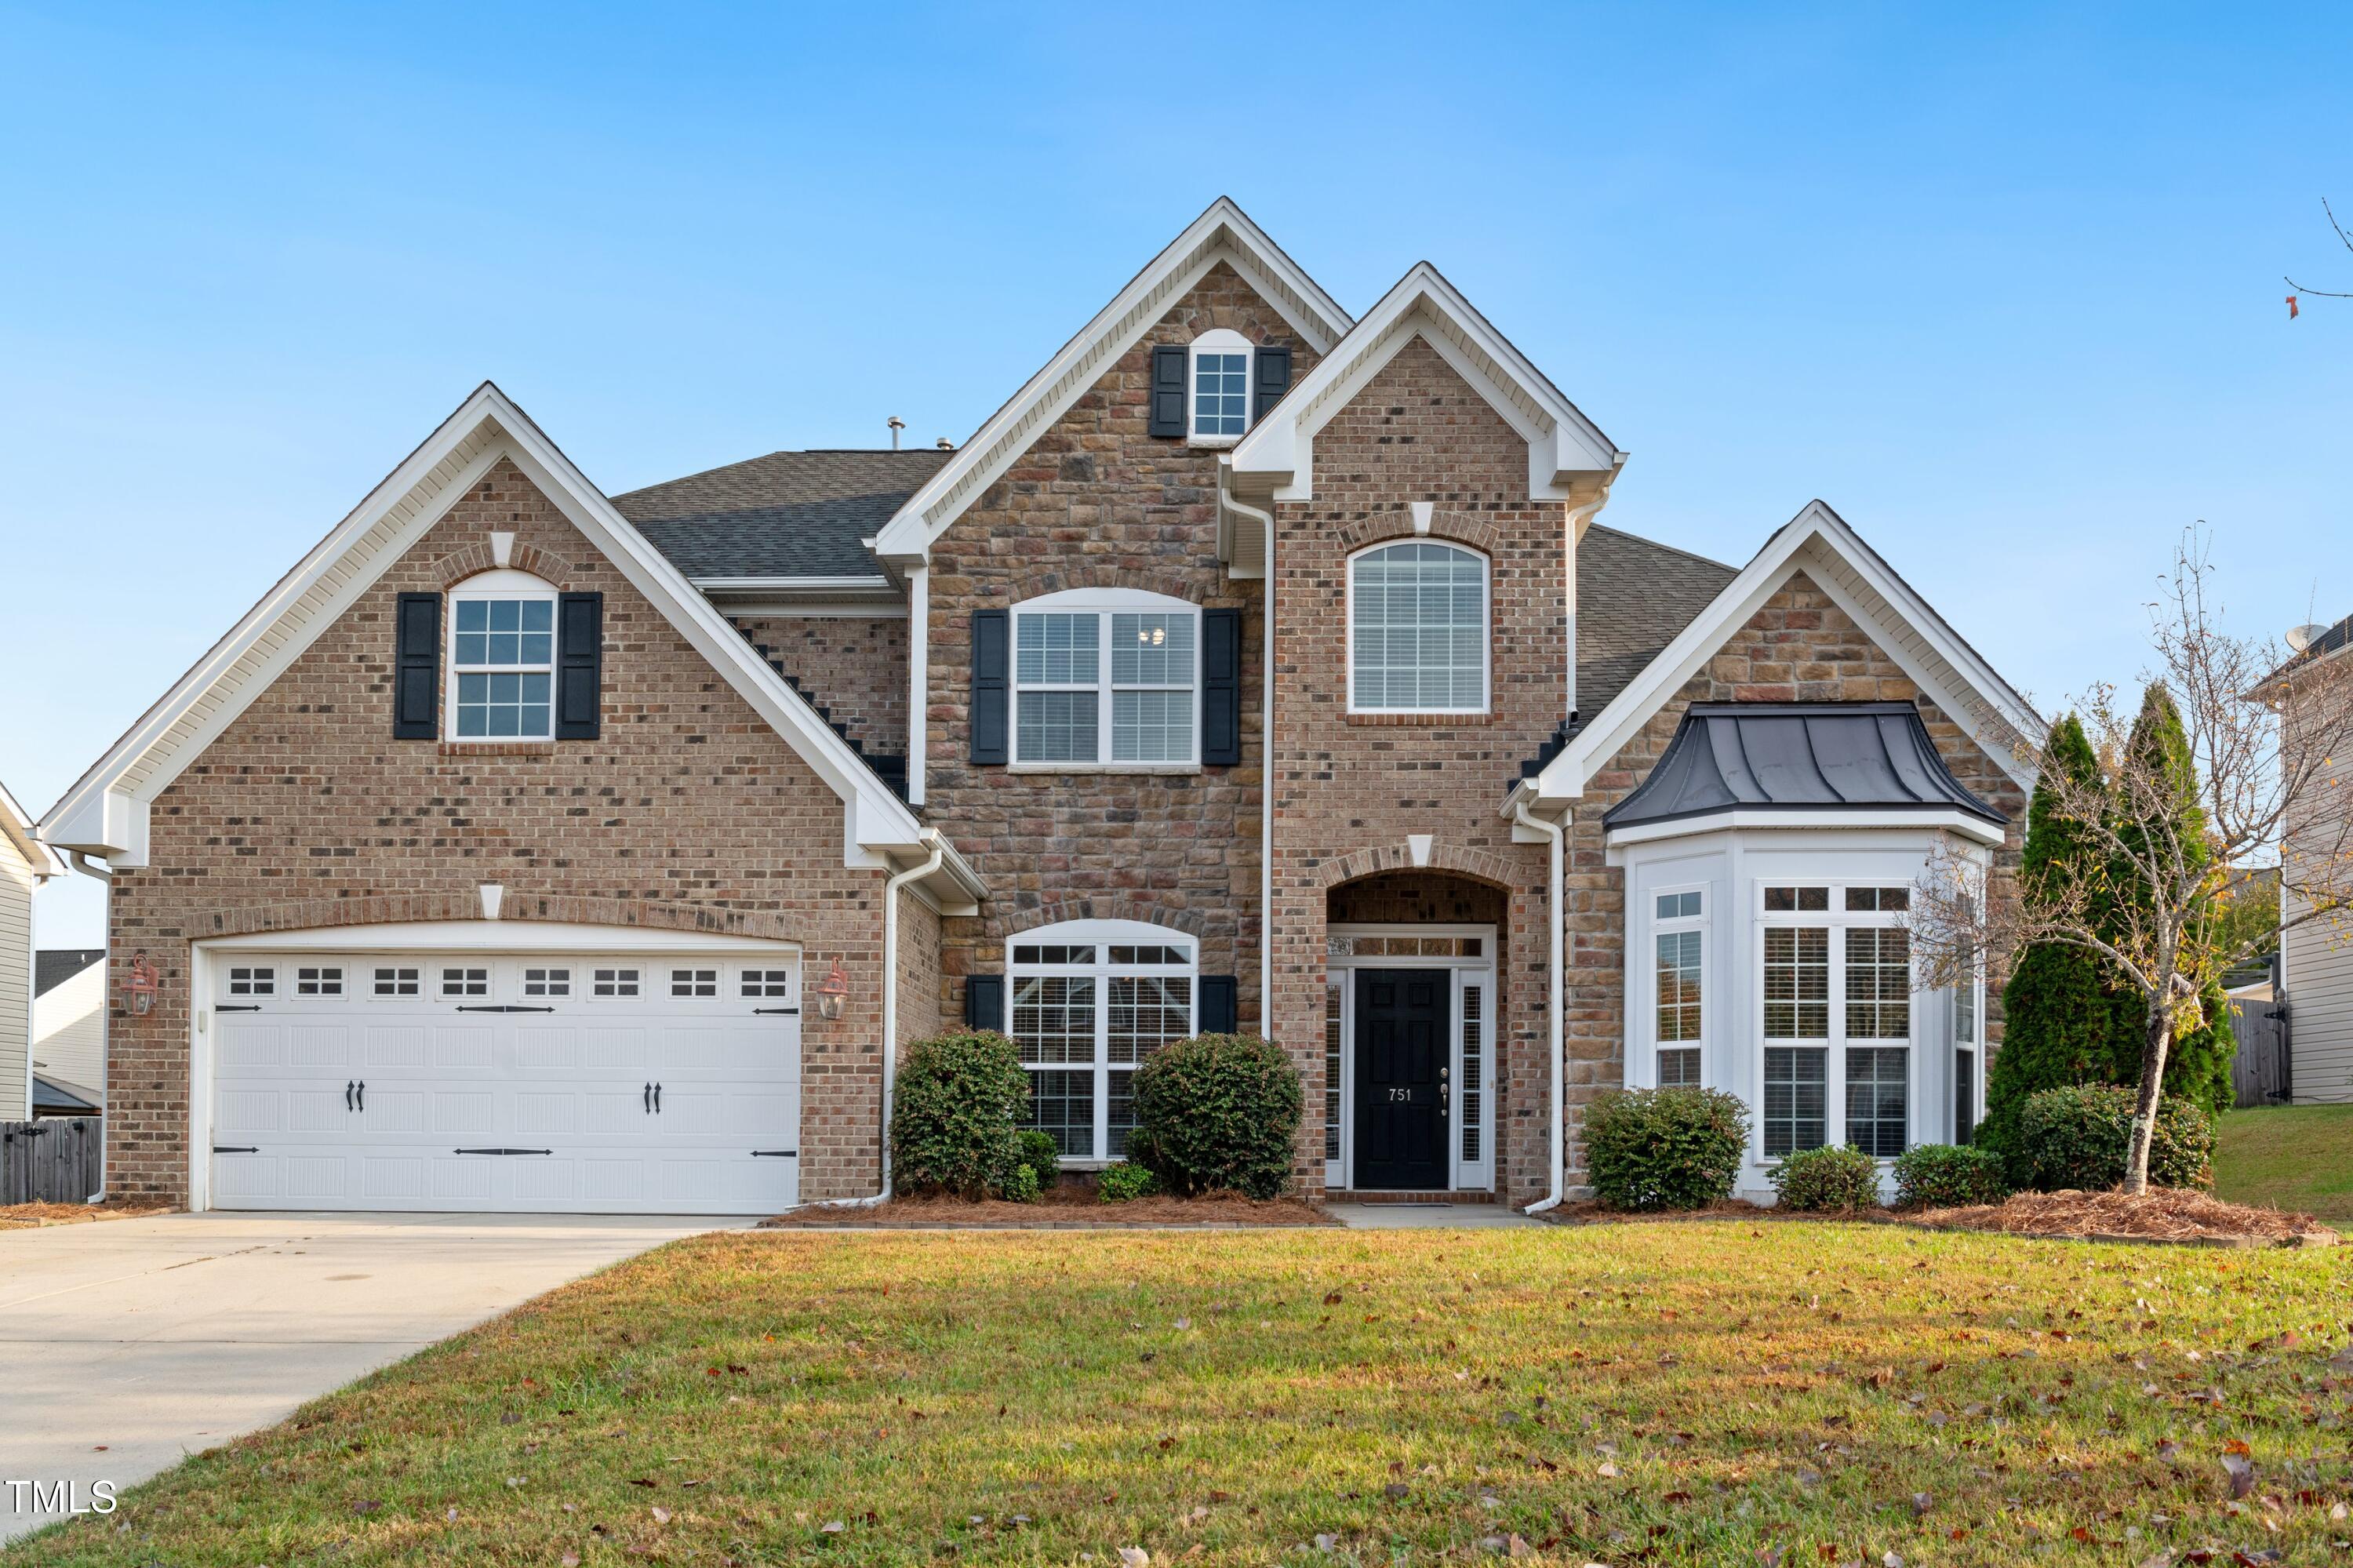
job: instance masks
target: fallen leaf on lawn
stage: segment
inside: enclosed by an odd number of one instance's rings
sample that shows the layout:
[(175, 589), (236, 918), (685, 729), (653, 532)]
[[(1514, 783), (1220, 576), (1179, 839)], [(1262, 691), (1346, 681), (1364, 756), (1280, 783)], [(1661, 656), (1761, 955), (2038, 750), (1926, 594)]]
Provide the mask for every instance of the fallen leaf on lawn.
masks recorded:
[(2233, 1438), (2225, 1443), (2223, 1446), (2223, 1453), (2252, 1457), (2252, 1448), (2244, 1440)]
[(560, 1568), (579, 1568), (581, 1560), (577, 1553), (567, 1552), (560, 1559)]
[(1319, 1533), (1314, 1538), (1315, 1550), (1328, 1552), (1335, 1550), (1339, 1539), (1335, 1534)]
[(1622, 1475), (1620, 1467), (1613, 1463), (1605, 1462), (1596, 1467), (1596, 1475), (1604, 1478), (1615, 1478)]
[(670, 1521), (672, 1516), (670, 1510), (660, 1506), (653, 1506), (650, 1510), (653, 1520), (659, 1524), (666, 1524)]
[(1778, 1546), (1768, 1546), (1757, 1549), (1756, 1555), (1761, 1568), (1779, 1568), (1786, 1554), (1786, 1549)]
[(847, 1525), (841, 1520), (830, 1520), (820, 1526), (820, 1533), (840, 1533), (846, 1531)]
[(1118, 1549), (1118, 1554), (1124, 1568), (1147, 1568), (1150, 1561), (1149, 1553), (1144, 1549), (1134, 1546), (1124, 1546)]
[(1914, 1493), (1911, 1499), (1911, 1506), (1915, 1518), (1925, 1515), (1931, 1510), (1934, 1505), (1931, 1494), (1925, 1492)]
[(1884, 1568), (1905, 1568), (1905, 1560), (1891, 1549), (1883, 1554), (1882, 1563)]
[(2223, 1456), (2222, 1462), (2230, 1477), (2230, 1495), (2233, 1500), (2245, 1498), (2253, 1489), (2254, 1482), (2254, 1468), (2248, 1460), (2235, 1454)]

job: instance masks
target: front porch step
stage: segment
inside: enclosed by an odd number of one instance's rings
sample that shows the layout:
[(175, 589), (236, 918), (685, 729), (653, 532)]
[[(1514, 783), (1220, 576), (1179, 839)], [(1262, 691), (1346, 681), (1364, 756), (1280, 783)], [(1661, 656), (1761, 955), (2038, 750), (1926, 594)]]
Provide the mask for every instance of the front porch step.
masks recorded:
[(1324, 1202), (1370, 1204), (1397, 1203), (1428, 1204), (1436, 1203), (1464, 1204), (1493, 1204), (1499, 1202), (1498, 1195), (1491, 1192), (1449, 1191), (1407, 1191), (1387, 1190), (1358, 1191), (1335, 1188), (1325, 1190)]

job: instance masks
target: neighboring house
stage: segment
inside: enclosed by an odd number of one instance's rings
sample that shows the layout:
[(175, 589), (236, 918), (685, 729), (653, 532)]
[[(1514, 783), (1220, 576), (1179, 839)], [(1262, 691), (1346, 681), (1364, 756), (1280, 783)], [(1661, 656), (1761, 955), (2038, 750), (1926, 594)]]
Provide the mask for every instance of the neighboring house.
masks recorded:
[(208, 1205), (757, 1210), (877, 1191), (886, 1046), (961, 1020), (1013, 1033), (1033, 1075), (1033, 1118), (1081, 1167), (1124, 1153), (1137, 1062), (1197, 1030), (1265, 1031), (1293, 1055), (1310, 1095), (1297, 1174), (1307, 1192), (1450, 1192), (1529, 1201), (1577, 1183), (1577, 1107), (1619, 1083), (1719, 1084), (1757, 1107), (1750, 1191), (1785, 1150), (1855, 1138), (1885, 1154), (1973, 1124), (1987, 1036), (1983, 996), (1914, 992), (1901, 906), (1934, 846), (2012, 853), (2026, 778), (2014, 736), (2041, 731), (2026, 704), (1827, 505), (1810, 503), (1736, 568), (1597, 524), (1626, 454), (1427, 263), (1355, 318), (1229, 202), (1219, 200), (1147, 264), (960, 449), (901, 452), (784, 451), (609, 499), (494, 386), (475, 391), (75, 786), (43, 824), (48, 839), (111, 862), (111, 966), (153, 965), (153, 1002), (113, 1004), (107, 1163), (116, 1192)]
[[(2283, 929), (2278, 973), (2278, 1002), (2286, 1009), (2294, 1103), (2353, 1103), (2353, 913), (2305, 917), (2310, 906), (2284, 886), (2282, 899)], [(2325, 628), (2300, 627), (2292, 641), (2304, 643), (2279, 679), (2285, 696), (2279, 705), (2292, 738), (2299, 720), (2337, 734), (2353, 674), (2353, 616)], [(2288, 840), (2284, 857), (2293, 868), (2299, 859), (2340, 860), (2347, 853), (2345, 816), (2353, 806), (2342, 792), (2342, 768), (2332, 771), (2332, 787), (2321, 793), (2318, 821)], [(2343, 872), (2306, 864), (2295, 878), (2311, 887), (2341, 883)]]
[(32, 1032), (33, 1107), (36, 1115), (90, 1115), (103, 1111), (105, 1075), (105, 949), (42, 949), (36, 954)]
[(28, 1046), (32, 1033), (33, 949), (32, 903), (39, 885), (65, 870), (54, 853), (37, 837), (33, 821), (5, 787), (0, 785), (0, 1122), (27, 1119), (31, 1112), (32, 1076)]

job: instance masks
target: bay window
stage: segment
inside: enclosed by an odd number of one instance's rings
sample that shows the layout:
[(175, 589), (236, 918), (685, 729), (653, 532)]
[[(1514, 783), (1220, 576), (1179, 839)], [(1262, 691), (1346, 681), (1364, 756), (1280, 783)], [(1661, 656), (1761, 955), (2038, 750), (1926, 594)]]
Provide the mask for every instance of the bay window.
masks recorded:
[(1767, 885), (1761, 893), (1762, 1142), (1768, 1160), (1832, 1141), (1832, 1105), (1843, 1104), (1838, 1139), (1881, 1159), (1901, 1154), (1908, 1142), (1914, 1013), (1909, 931), (1904, 927), (1910, 889), (1901, 885)]
[(1653, 900), (1654, 1002), (1656, 1057), (1655, 1083), (1659, 1086), (1699, 1086), (1703, 1081), (1702, 1046), (1705, 1012), (1704, 892), (1694, 889), (1661, 893)]

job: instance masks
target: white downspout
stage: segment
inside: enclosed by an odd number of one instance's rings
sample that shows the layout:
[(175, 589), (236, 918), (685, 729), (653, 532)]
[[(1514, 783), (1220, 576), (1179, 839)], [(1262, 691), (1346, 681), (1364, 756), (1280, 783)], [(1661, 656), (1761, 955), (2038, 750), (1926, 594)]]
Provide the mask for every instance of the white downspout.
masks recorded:
[(1515, 805), (1514, 822), (1547, 837), (1549, 847), (1549, 885), (1547, 916), (1550, 940), (1548, 1017), (1550, 1060), (1550, 1179), (1547, 1197), (1527, 1206), (1525, 1213), (1537, 1213), (1556, 1206), (1563, 1201), (1565, 1185), (1564, 1073), (1564, 951), (1565, 826), (1533, 815), (1524, 799)]
[(896, 1054), (898, 900), (901, 890), (909, 884), (936, 873), (944, 863), (947, 846), (938, 829), (923, 829), (920, 840), (930, 847), (927, 860), (886, 880), (883, 906), (881, 985), (882, 1075), (879, 1125), (880, 1181), (878, 1192), (868, 1197), (831, 1201), (826, 1207), (871, 1207), (888, 1202), (892, 1192), (891, 1131)]
[(1230, 492), (1231, 461), (1229, 453), (1220, 453), (1219, 471), (1220, 496), (1226, 506), (1259, 521), (1264, 535), (1263, 620), (1261, 724), (1261, 1038), (1272, 1039), (1272, 956), (1271, 916), (1274, 769), (1273, 759), (1275, 668), (1275, 522), (1271, 513), (1240, 502)]

